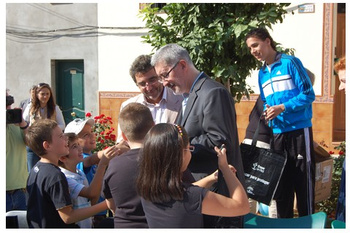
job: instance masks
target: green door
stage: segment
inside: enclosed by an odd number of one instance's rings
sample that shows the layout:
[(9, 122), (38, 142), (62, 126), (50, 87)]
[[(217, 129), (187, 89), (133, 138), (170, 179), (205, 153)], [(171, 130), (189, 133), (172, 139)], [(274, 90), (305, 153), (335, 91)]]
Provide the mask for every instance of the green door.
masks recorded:
[(67, 124), (73, 120), (72, 113), (73, 111), (76, 115), (76, 118), (85, 118), (84, 93), (84, 65), (83, 60), (77, 60), (71, 61), (56, 61), (56, 91), (57, 103), (60, 107), (62, 111), (66, 124)]

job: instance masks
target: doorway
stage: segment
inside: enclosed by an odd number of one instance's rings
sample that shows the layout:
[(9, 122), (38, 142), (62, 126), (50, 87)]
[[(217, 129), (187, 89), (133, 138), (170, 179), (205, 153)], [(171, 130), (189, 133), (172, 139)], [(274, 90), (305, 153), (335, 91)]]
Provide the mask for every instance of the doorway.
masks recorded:
[[(340, 142), (345, 141), (346, 122), (345, 115), (346, 107), (345, 109), (346, 104), (345, 91), (339, 91), (338, 88), (339, 84), (339, 80), (337, 75), (335, 75), (335, 88), (334, 96), (333, 119), (333, 142)], [(337, 3), (337, 17), (336, 38), (335, 57), (335, 61), (345, 56), (346, 47), (345, 46), (345, 41), (346, 31), (345, 22), (346, 12), (345, 3)]]
[[(55, 63), (56, 89), (56, 93), (57, 103), (60, 107), (62, 111), (66, 125), (70, 122), (75, 118), (85, 118), (84, 88), (84, 60), (56, 60)], [(74, 112), (75, 116), (72, 115)]]

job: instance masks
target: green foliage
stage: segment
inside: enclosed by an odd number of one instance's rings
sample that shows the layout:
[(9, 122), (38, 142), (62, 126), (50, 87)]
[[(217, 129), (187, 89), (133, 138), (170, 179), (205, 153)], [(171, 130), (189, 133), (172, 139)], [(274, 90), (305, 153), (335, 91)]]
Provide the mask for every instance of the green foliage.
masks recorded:
[(344, 160), (345, 160), (346, 147), (346, 143), (344, 140), (339, 146), (335, 147), (335, 149), (340, 150), (339, 155), (339, 156), (334, 158), (333, 162), (334, 168), (333, 166), (332, 181), (331, 194), (330, 198), (325, 200), (318, 203), (317, 204), (318, 210), (326, 212), (329, 217), (330, 218), (334, 219), (335, 215), (336, 208), (339, 195), (339, 191), (341, 180), (342, 169)]
[(342, 142), (337, 146), (335, 147), (334, 148), (341, 151), (343, 155), (344, 154), (346, 153), (346, 142), (344, 141)]
[[(146, 23), (146, 27), (149, 28), (148, 34), (143, 36), (144, 42), (152, 45), (155, 50), (168, 43), (176, 43), (187, 49), (196, 67), (205, 72), (210, 76), (227, 86), (235, 100), (239, 102), (244, 95), (249, 98), (249, 94), (253, 92), (251, 88), (246, 84), (246, 78), (252, 70), (259, 68), (261, 65), (250, 53), (245, 42), (245, 36), (252, 28), (259, 27), (266, 27), (271, 28), (273, 24), (278, 22), (282, 23), (284, 15), (286, 13), (285, 7), (291, 4), (282, 3), (278, 4), (272, 3), (256, 3), (252, 4), (224, 3), (171, 3), (164, 6), (161, 11), (166, 14), (161, 14), (157, 8), (145, 7), (141, 12), (141, 16)], [(279, 50), (285, 51), (282, 47)], [(293, 52), (292, 49), (286, 52)]]

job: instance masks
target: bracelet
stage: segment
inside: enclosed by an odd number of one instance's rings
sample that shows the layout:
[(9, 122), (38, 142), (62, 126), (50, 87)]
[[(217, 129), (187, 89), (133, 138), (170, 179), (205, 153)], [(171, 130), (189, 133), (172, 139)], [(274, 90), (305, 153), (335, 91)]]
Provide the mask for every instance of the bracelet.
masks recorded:
[(28, 122), (26, 125), (27, 126), (21, 127), (19, 128), (23, 130), (24, 130), (28, 128), (29, 126)]

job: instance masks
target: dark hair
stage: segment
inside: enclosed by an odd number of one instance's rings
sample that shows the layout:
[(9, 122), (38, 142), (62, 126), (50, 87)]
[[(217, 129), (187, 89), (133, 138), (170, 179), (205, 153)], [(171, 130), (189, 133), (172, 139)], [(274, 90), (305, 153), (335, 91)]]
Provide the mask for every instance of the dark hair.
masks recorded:
[(276, 44), (274, 40), (272, 38), (267, 30), (268, 29), (262, 28), (254, 28), (256, 29), (252, 29), (247, 35), (246, 34), (245, 41), (251, 37), (253, 37), (261, 40), (264, 41), (268, 38), (269, 40), (270, 38), (271, 43), (270, 43), (272, 48), (276, 51)]
[(147, 72), (152, 69), (153, 69), (153, 66), (151, 64), (151, 56), (149, 55), (141, 55), (137, 57), (132, 64), (129, 70), (129, 73), (135, 83), (136, 83), (136, 77), (135, 77), (137, 73), (141, 73), (143, 74)]
[(130, 103), (123, 108), (119, 115), (118, 121), (122, 132), (124, 133), (128, 140), (133, 141), (139, 141), (143, 140), (148, 131), (151, 129), (154, 124), (153, 118), (149, 108), (142, 104), (138, 103)]
[(42, 156), (46, 154), (48, 152), (44, 149), (43, 145), (43, 142), (46, 141), (50, 143), (52, 142), (52, 133), (53, 131), (58, 125), (56, 121), (48, 119), (43, 119), (41, 120), (35, 121), (28, 129), (26, 133), (25, 134), (25, 141), (28, 147), (32, 149), (38, 156)]
[(14, 97), (10, 95), (7, 95), (6, 98), (6, 107), (7, 107), (13, 104), (14, 102)]
[(47, 118), (52, 118), (50, 117), (54, 116), (56, 104), (53, 96), (51, 86), (50, 88), (49, 84), (44, 83), (40, 83), (34, 88), (35, 92), (34, 96), (32, 98), (32, 105), (30, 111), (31, 114), (35, 114), (39, 111), (40, 107), (40, 102), (37, 96), (38, 93), (44, 88), (45, 88), (49, 89), (50, 93), (50, 97), (47, 103)]
[(181, 170), (183, 161), (183, 149), (188, 145), (189, 141), (188, 136), (184, 129), (180, 126), (167, 123), (159, 123), (150, 130), (146, 136), (142, 150), (142, 154), (140, 163), (139, 174), (136, 182), (139, 195), (146, 200), (157, 203), (163, 203), (172, 200), (182, 200), (184, 192), (181, 179), (182, 178), (182, 174)]
[(64, 133), (65, 137), (66, 135), (68, 139), (68, 146), (71, 146), (72, 142), (73, 142), (77, 140), (78, 140), (79, 136), (74, 133)]

